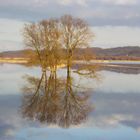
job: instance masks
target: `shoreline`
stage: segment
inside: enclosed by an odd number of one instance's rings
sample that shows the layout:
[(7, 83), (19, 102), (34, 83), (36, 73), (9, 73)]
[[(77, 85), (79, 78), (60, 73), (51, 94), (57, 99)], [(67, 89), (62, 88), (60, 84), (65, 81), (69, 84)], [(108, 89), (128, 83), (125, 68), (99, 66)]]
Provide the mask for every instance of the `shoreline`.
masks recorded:
[[(140, 64), (140, 60), (91, 60), (88, 62), (93, 63), (97, 63), (101, 64), (99, 63), (103, 64), (101, 63), (105, 64), (118, 63), (122, 63), (122, 62), (127, 64), (131, 63), (129, 64), (138, 64), (136, 63)], [(22, 64), (27, 64), (29, 62), (29, 58), (12, 58), (8, 57), (6, 58), (0, 58), (0, 63), (4, 63), (19, 64), (19, 63)], [(81, 60), (75, 60), (72, 62), (82, 64), (87, 63)]]
[(4, 63), (17, 64), (27, 64), (29, 60), (30, 59), (22, 58), (0, 58), (0, 63)]

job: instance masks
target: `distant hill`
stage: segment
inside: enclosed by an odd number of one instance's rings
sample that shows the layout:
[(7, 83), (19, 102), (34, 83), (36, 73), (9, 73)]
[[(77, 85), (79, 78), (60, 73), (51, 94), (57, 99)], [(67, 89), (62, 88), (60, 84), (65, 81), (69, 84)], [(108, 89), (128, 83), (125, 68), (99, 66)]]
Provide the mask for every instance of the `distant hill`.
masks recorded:
[(89, 48), (91, 52), (92, 52), (99, 56), (104, 56), (102, 55), (107, 56), (105, 55), (112, 56), (133, 56), (140, 57), (140, 47), (124, 47), (110, 48), (105, 49), (94, 47), (96, 48)]
[(115, 48), (101, 49), (97, 48), (95, 49), (95, 53), (99, 54), (97, 55), (101, 55), (116, 56), (131, 56), (140, 57), (140, 47), (119, 47)]
[[(88, 50), (91, 54), (95, 54), (96, 55), (96, 59), (103, 59), (107, 60), (109, 59), (113, 60), (117, 59), (122, 60), (120, 59), (124, 60), (128, 60), (126, 59), (133, 60), (138, 60), (136, 59), (140, 60), (140, 47), (136, 46), (132, 47), (132, 46), (130, 47), (122, 47), (110, 48), (102, 49), (104, 48), (100, 48), (94, 47), (96, 48), (89, 48)], [(78, 49), (76, 53), (77, 55), (80, 54), (80, 55), (84, 53), (85, 49)]]
[(109, 59), (109, 57), (113, 59), (113, 58), (116, 59), (114, 58), (119, 59), (126, 59), (135, 60), (139, 59), (140, 61), (140, 47), (135, 46), (133, 47), (121, 47), (115, 48), (105, 49), (100, 53), (98, 53), (98, 56), (104, 57), (103, 56), (108, 59)]
[[(124, 47), (108, 48), (106, 49), (94, 47), (95, 48), (88, 48), (88, 52), (90, 52), (90, 54), (94, 56), (96, 55), (96, 59), (113, 60), (117, 60), (115, 59), (122, 60), (140, 60), (140, 47), (136, 46), (131, 47), (127, 46), (129, 47)], [(31, 53), (31, 50), (21, 50), (19, 51), (8, 51), (0, 53), (0, 57), (12, 57), (10, 58), (19, 57), (30, 57), (29, 53)], [(74, 55), (76, 59), (80, 59), (84, 52), (85, 54), (86, 50), (86, 49), (82, 48), (84, 49), (76, 49), (75, 53), (74, 54)]]
[(0, 57), (5, 57), (16, 58), (20, 58), (29, 57), (29, 55), (27, 55), (27, 51), (28, 53), (32, 51), (30, 50), (19, 50), (17, 51), (8, 51), (2, 52), (0, 53)]

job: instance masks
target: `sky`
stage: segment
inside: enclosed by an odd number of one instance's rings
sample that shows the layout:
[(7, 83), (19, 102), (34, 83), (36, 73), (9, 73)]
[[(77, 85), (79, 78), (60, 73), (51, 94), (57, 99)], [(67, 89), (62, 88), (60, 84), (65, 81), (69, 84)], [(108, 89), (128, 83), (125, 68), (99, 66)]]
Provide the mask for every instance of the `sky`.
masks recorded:
[(71, 14), (72, 16), (79, 17), (87, 21), (89, 25), (92, 29), (95, 35), (94, 41), (92, 45), (94, 47), (99, 47), (106, 48), (110, 47), (127, 46), (140, 46), (140, 38), (139, 40), (140, 32), (140, 0), (27, 0), (0, 0), (0, 51), (13, 50), (23, 49), (24, 47), (22, 40), (22, 34), (21, 34), (24, 24), (28, 22), (36, 22), (42, 19), (45, 19), (53, 17), (59, 17), (66, 14)]

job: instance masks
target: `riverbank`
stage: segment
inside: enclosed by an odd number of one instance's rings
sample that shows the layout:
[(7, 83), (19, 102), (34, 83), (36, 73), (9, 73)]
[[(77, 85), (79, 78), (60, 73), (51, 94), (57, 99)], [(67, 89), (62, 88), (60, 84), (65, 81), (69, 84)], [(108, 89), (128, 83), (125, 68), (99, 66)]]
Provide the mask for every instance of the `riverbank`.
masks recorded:
[[(93, 60), (89, 61), (92, 65), (93, 62), (93, 64), (96, 63), (103, 64), (101, 63), (106, 64), (125, 64), (123, 63), (128, 64), (140, 64), (140, 60)], [(0, 63), (9, 63), (20, 64), (18, 63), (22, 64), (25, 64), (29, 62), (29, 58), (18, 58), (20, 57), (14, 58), (7, 57), (5, 58), (0, 58)], [(80, 64), (85, 64), (88, 62), (80, 60), (75, 60), (72, 62)]]
[(8, 58), (0, 58), (0, 63), (5, 63), (18, 64), (27, 64), (29, 60), (30, 59), (24, 58), (10, 58), (6, 57)]

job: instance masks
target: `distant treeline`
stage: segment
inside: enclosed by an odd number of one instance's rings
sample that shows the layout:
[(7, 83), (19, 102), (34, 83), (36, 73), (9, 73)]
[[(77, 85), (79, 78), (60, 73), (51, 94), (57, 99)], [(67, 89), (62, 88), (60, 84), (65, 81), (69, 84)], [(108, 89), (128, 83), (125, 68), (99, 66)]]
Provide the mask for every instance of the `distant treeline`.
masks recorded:
[[(83, 60), (86, 56), (86, 59), (108, 60), (140, 60), (140, 47), (120, 47), (116, 48), (110, 48), (106, 49), (98, 48), (79, 48), (75, 49), (73, 59), (78, 60)], [(0, 53), (0, 57), (6, 57), (15, 58), (19, 57), (24, 58), (29, 58), (33, 59), (35, 56), (35, 55), (34, 51), (30, 50), (22, 50), (18, 51), (9, 51)], [(65, 52), (65, 50), (62, 50), (62, 52)]]

